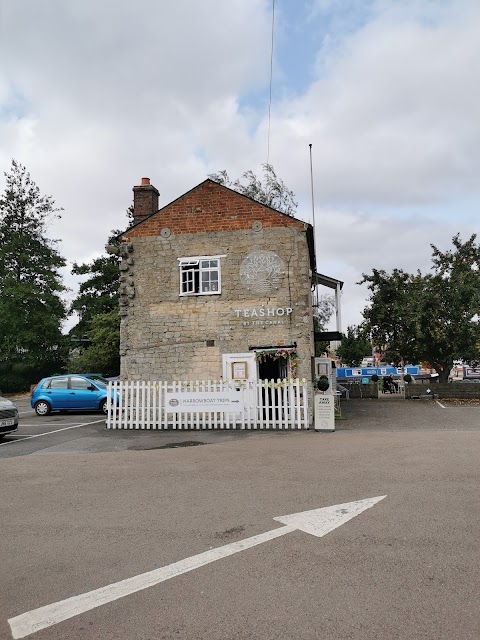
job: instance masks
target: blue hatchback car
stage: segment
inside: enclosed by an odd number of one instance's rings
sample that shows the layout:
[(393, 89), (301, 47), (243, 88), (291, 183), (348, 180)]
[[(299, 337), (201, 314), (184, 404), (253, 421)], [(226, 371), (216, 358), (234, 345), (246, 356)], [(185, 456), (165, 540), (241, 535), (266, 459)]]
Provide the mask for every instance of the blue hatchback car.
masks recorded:
[(42, 379), (32, 392), (31, 405), (39, 416), (48, 416), (52, 411), (87, 410), (94, 410), (107, 414), (107, 386), (103, 381), (96, 379), (89, 379), (86, 375), (76, 374), (49, 377)]

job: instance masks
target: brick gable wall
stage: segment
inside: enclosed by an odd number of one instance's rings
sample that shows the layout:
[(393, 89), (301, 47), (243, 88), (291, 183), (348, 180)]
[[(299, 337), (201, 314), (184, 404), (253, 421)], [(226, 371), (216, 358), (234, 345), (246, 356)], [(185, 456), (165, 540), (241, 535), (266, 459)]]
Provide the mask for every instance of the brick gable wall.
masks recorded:
[(162, 229), (167, 228), (175, 235), (228, 231), (236, 231), (250, 229), (253, 222), (258, 221), (262, 223), (263, 228), (293, 227), (297, 229), (305, 228), (305, 223), (270, 209), (212, 181), (208, 180), (165, 207), (138, 226), (127, 232), (128, 238), (159, 236)]

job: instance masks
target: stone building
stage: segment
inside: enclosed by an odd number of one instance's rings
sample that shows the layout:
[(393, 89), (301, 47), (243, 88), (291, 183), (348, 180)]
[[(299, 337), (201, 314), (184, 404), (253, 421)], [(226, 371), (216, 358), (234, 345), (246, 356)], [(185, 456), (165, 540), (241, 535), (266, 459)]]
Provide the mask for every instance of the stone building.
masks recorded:
[(141, 185), (134, 187), (134, 225), (121, 235), (120, 313), (121, 317), (121, 378), (127, 380), (195, 380), (244, 379), (251, 380), (293, 377), (312, 379), (312, 359), (314, 355), (314, 330), (312, 308), (312, 286), (316, 277), (312, 226), (255, 201), (208, 179), (166, 206), (158, 210), (159, 191), (144, 177)]

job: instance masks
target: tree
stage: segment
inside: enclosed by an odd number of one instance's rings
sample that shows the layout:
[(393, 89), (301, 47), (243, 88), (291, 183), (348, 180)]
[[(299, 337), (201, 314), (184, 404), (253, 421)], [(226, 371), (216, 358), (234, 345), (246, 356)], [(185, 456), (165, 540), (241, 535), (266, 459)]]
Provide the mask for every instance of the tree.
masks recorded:
[(369, 332), (372, 340), (384, 353), (384, 358), (388, 361), (397, 364), (404, 362), (419, 362), (420, 357), (417, 326), (418, 322), (418, 310), (421, 303), (424, 287), (424, 277), (419, 273), (412, 275), (407, 273), (400, 269), (394, 269), (390, 275), (383, 270), (374, 269), (371, 276), (363, 275), (363, 282), (367, 282), (371, 293), (369, 301), (370, 305), (362, 312), (366, 321), (365, 330)]
[(118, 374), (120, 367), (119, 344), (119, 321), (118, 308), (105, 313), (97, 315), (90, 320), (89, 327), (87, 335), (91, 345), (85, 350), (79, 350), (70, 360), (70, 366), (72, 371), (74, 370), (79, 373), (102, 373), (109, 376)]
[[(78, 295), (71, 304), (70, 312), (78, 312), (79, 322), (70, 331), (70, 338), (73, 344), (81, 345), (71, 352), (69, 368), (80, 373), (93, 372), (116, 375), (120, 367), (119, 345), (120, 339), (120, 319), (118, 311), (119, 297), (119, 271), (120, 257), (116, 252), (103, 255), (89, 263), (80, 264), (74, 263), (72, 270), (73, 275), (90, 275), (85, 281), (80, 283)], [(108, 242), (109, 247), (119, 247), (118, 230), (112, 230)]]
[[(118, 312), (118, 285), (120, 257), (112, 253), (98, 257), (89, 263), (79, 264), (75, 262), (72, 268), (72, 275), (89, 275), (87, 279), (80, 283), (78, 295), (71, 304), (70, 311), (78, 313), (79, 321), (70, 331), (70, 335), (81, 338), (88, 333), (92, 319), (99, 315), (106, 314), (114, 310)], [(109, 245), (118, 247), (120, 243), (116, 237), (120, 234), (120, 230), (112, 230), (108, 241)]]
[[(313, 312), (314, 332), (320, 332), (325, 330), (327, 325), (335, 310), (335, 300), (333, 296), (325, 295), (323, 296), (319, 296), (317, 303), (313, 308)], [(319, 341), (315, 343), (315, 356), (319, 357), (328, 350), (330, 343), (327, 341)]]
[(334, 296), (324, 295), (318, 297), (318, 302), (313, 309), (313, 316), (315, 328), (316, 331), (324, 331), (335, 310), (335, 300)]
[(62, 366), (64, 354), (61, 327), (65, 314), (65, 307), (60, 295), (65, 290), (58, 270), (66, 264), (56, 247), (58, 241), (47, 238), (46, 231), (48, 223), (59, 216), (60, 209), (55, 207), (55, 203), (51, 196), (43, 196), (24, 166), (13, 160), (10, 173), (6, 173), (6, 190), (0, 197), (0, 387), (5, 391), (17, 391), (26, 388), (33, 382)]
[(294, 199), (295, 196), (293, 191), (289, 190), (283, 182), (276, 174), (271, 164), (266, 163), (262, 165), (263, 181), (257, 177), (252, 170), (248, 170), (242, 175), (242, 179), (246, 181), (245, 185), (239, 178), (232, 182), (225, 170), (210, 174), (208, 177), (222, 185), (230, 188), (265, 205), (291, 216), (295, 215), (298, 204)]
[(364, 358), (372, 353), (372, 344), (369, 339), (364, 327), (360, 325), (356, 326), (352, 325), (347, 327), (347, 332), (341, 342), (341, 344), (337, 350), (337, 354), (345, 365), (355, 367), (359, 366)]
[[(78, 345), (86, 344), (86, 347), (77, 347), (71, 354), (69, 366), (79, 372), (97, 372), (117, 374), (120, 366), (119, 350), (120, 334), (120, 318), (118, 313), (119, 297), (119, 288), (120, 242), (118, 238), (121, 230), (111, 230), (108, 240), (107, 254), (99, 257), (88, 263), (73, 263), (72, 274), (81, 276), (88, 275), (87, 279), (80, 283), (78, 296), (71, 302), (70, 313), (77, 312), (80, 321), (69, 331), (70, 340)], [(133, 223), (133, 208), (131, 205), (126, 212), (128, 223)]]
[(453, 365), (453, 360), (462, 360), (476, 365), (480, 359), (480, 320), (479, 316), (480, 306), (480, 246), (475, 241), (477, 235), (473, 235), (463, 244), (458, 234), (453, 239), (454, 250), (443, 253), (432, 244), (434, 274), (426, 276), (423, 301), (419, 314), (419, 343), (426, 360), (437, 370), (441, 381), (446, 381)]
[(389, 353), (396, 352), (402, 361), (416, 362), (425, 361), (435, 368), (441, 382), (446, 382), (455, 359), (475, 363), (480, 360), (480, 320), (478, 314), (480, 307), (480, 247), (475, 241), (477, 235), (472, 235), (464, 244), (458, 234), (452, 240), (454, 250), (442, 252), (432, 244), (433, 273), (411, 275), (395, 269), (391, 275), (375, 270), (371, 276), (364, 275), (362, 282), (367, 282), (371, 293), (368, 306), (363, 313), (374, 342), (385, 347)]

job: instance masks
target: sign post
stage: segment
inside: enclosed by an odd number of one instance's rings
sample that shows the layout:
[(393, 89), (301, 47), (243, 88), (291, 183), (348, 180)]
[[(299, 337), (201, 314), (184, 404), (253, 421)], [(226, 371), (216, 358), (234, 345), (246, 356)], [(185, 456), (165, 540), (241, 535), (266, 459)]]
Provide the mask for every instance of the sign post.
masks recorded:
[(323, 395), (319, 393), (315, 393), (314, 398), (314, 426), (316, 431), (326, 431), (331, 432), (335, 431), (335, 416), (334, 409), (335, 411), (334, 402), (335, 400), (333, 395)]

